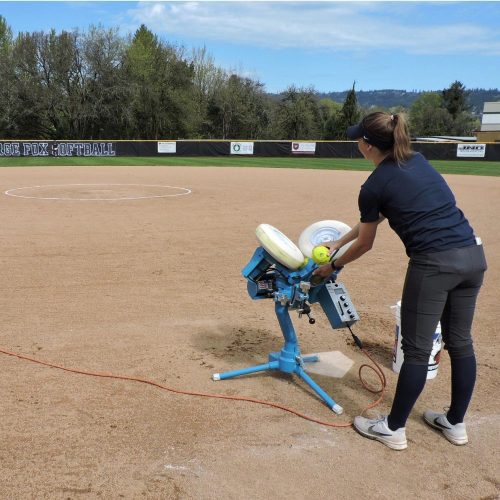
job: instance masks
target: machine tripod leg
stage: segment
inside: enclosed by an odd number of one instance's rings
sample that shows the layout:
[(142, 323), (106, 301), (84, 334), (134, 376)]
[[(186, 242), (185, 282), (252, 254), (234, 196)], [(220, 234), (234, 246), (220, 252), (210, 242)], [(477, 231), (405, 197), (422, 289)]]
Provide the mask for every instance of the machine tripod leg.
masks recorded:
[(212, 375), (212, 378), (214, 381), (227, 379), (237, 377), (243, 375), (269, 370), (274, 370), (279, 368), (279, 361), (271, 361), (271, 362), (263, 364), (237, 370), (228, 371), (223, 373), (217, 373)]
[(307, 383), (320, 397), (327, 405), (331, 409), (338, 414), (343, 414), (343, 408), (334, 401), (299, 365), (294, 372)]

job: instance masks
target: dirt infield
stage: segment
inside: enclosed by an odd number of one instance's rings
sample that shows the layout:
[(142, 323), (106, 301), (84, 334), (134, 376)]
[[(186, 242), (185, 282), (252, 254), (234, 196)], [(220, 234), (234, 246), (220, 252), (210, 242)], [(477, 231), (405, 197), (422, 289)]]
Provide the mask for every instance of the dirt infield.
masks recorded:
[[(305, 226), (322, 219), (337, 219), (352, 225), (357, 221), (357, 194), (367, 172), (266, 169), (127, 167), (1, 168), (0, 187), (2, 280), (0, 348), (73, 368), (145, 378), (177, 389), (245, 396), (277, 402), (317, 418), (335, 422), (347, 422), (374, 399), (358, 381), (357, 369), (366, 359), (353, 344), (347, 331), (331, 329), (319, 307), (313, 327), (291, 311), (303, 352), (340, 351), (356, 363), (342, 380), (316, 375), (315, 379), (344, 407), (345, 414), (337, 417), (294, 377), (267, 373), (218, 382), (211, 381), (211, 374), (267, 361), (267, 353), (281, 349), (282, 339), (271, 300), (251, 301), (240, 272), (257, 246), (254, 230), (262, 221), (274, 225), (296, 242)], [(457, 200), (485, 244), (489, 268), (479, 302), (474, 329), (478, 366), (477, 388), (468, 415), (469, 446), (455, 448), (423, 423), (420, 415), (425, 408), (439, 409), (449, 404), (450, 364), (445, 354), (436, 379), (429, 381), (407, 424), (408, 449), (398, 453), (362, 438), (352, 430), (321, 426), (276, 409), (254, 404), (173, 394), (141, 383), (77, 375), (0, 354), (1, 385), (0, 498), (307, 499), (407, 499), (493, 499), (499, 496), (499, 334), (500, 231), (496, 218), (500, 210), (500, 177), (447, 176)], [(376, 410), (383, 413), (389, 409), (397, 377), (390, 369), (395, 321), (389, 309), (400, 297), (407, 260), (402, 246), (387, 224), (381, 225), (373, 251), (345, 268), (342, 277), (362, 318), (353, 329), (385, 369), (389, 393)], [(181, 196), (160, 196), (177, 192), (162, 185), (192, 190)], [(23, 198), (3, 194), (7, 192), (30, 194)]]

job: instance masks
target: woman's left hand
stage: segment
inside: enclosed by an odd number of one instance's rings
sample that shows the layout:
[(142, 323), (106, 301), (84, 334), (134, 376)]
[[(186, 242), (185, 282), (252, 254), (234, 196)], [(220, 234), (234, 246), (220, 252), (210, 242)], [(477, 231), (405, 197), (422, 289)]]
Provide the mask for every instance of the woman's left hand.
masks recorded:
[(334, 272), (330, 263), (327, 263), (317, 268), (313, 273), (313, 275), (317, 275), (321, 277), (322, 278), (327, 278)]

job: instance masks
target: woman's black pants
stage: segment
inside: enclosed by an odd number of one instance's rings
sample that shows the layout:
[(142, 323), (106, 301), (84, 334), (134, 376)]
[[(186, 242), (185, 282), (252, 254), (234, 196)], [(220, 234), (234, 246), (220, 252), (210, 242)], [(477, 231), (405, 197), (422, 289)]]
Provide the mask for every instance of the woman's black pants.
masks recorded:
[(402, 345), (405, 363), (428, 365), (433, 343), (433, 335), (440, 320), (443, 340), (451, 358), (459, 358), (468, 357), (474, 354), (471, 331), (477, 296), (483, 281), (484, 272), (487, 268), (482, 244), (434, 253), (411, 255), (404, 285), (401, 307), (401, 323)]

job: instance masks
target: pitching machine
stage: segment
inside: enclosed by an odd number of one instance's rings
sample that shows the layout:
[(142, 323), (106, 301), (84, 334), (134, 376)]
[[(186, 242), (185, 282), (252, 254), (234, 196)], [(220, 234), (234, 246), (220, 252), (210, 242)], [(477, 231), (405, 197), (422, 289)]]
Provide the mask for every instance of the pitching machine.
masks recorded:
[[(299, 237), (299, 248), (279, 230), (268, 224), (260, 224), (256, 230), (256, 235), (260, 243), (247, 265), (243, 268), (242, 273), (247, 280), (247, 292), (253, 300), (269, 299), (273, 300), (276, 314), (284, 339), (284, 345), (280, 352), (271, 352), (267, 363), (212, 375), (213, 380), (222, 380), (268, 370), (278, 370), (282, 372), (297, 375), (316, 392), (329, 408), (338, 414), (343, 412), (342, 407), (331, 398), (304, 370), (304, 364), (319, 361), (319, 356), (302, 356), (289, 311), (296, 310), (300, 319), (305, 313), (312, 325), (316, 321), (311, 315), (311, 304), (319, 302), (333, 329), (350, 326), (358, 320), (359, 316), (344, 285), (337, 281), (338, 272), (333, 273), (328, 279), (322, 279), (312, 274), (318, 266), (312, 259), (312, 251), (315, 246), (338, 239), (350, 230), (349, 226), (338, 221), (329, 220), (318, 222), (305, 229)], [(348, 244), (339, 249), (334, 258), (340, 257), (351, 244)]]

